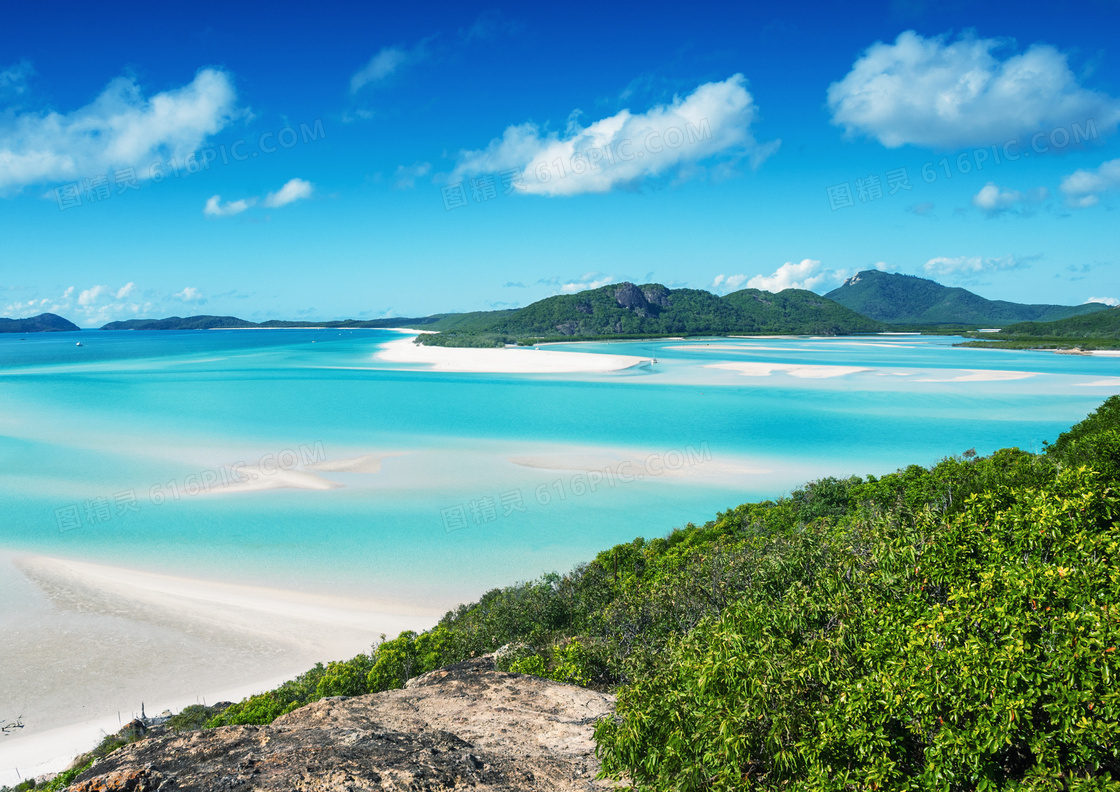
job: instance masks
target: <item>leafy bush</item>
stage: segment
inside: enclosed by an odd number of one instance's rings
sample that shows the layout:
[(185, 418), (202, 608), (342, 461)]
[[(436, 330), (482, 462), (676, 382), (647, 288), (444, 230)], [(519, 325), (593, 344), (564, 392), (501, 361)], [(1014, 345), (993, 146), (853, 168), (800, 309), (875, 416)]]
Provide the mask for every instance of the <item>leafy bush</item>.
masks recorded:
[(1120, 399), (1112, 398), (1093, 418), (1066, 434), (1041, 458), (1010, 449), (976, 462), (948, 461), (929, 471), (914, 468), (853, 488), (849, 500), (860, 504), (845, 518), (796, 527), (761, 553), (757, 578), (722, 615), (706, 617), (691, 633), (669, 639), (665, 657), (620, 693), (617, 717), (600, 722), (595, 732), (606, 772), (627, 775), (642, 789), (899, 789), (1120, 788), (1120, 690), (1115, 686), (1120, 642), (1120, 506), (1116, 476), (1071, 463), (1082, 460), (1109, 466), (1110, 439), (1120, 421)]

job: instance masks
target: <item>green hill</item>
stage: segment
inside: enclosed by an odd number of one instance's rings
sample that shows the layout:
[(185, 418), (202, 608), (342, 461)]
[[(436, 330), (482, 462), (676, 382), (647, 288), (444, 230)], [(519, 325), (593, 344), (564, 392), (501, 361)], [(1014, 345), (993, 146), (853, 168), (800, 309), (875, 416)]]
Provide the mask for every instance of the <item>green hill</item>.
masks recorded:
[(811, 292), (791, 289), (776, 294), (752, 289), (743, 290), (721, 297), (701, 289), (671, 289), (659, 284), (637, 285), (627, 282), (569, 295), (556, 295), (517, 310), (475, 314), (470, 318), (457, 319), (456, 324), (438, 323), (431, 325), (442, 333), (422, 338), (423, 343), (442, 345), (473, 345), (562, 340), (666, 336), (749, 334), (799, 334), (832, 335), (881, 331), (883, 325)]
[(1096, 303), (1074, 306), (1023, 304), (987, 299), (961, 288), (947, 287), (930, 280), (912, 276), (867, 270), (859, 273), (825, 296), (830, 299), (865, 316), (891, 324), (926, 325), (971, 325), (985, 327), (1001, 327), (1020, 322), (1048, 322), (1102, 310), (1106, 307)]
[(1106, 339), (1120, 339), (1120, 308), (1113, 307), (1087, 314), (1050, 322), (1027, 322), (1014, 324), (1002, 330), (997, 336), (1017, 336)]
[(67, 320), (53, 313), (44, 313), (34, 317), (19, 319), (0, 318), (0, 333), (66, 332), (81, 330), (78, 326)]

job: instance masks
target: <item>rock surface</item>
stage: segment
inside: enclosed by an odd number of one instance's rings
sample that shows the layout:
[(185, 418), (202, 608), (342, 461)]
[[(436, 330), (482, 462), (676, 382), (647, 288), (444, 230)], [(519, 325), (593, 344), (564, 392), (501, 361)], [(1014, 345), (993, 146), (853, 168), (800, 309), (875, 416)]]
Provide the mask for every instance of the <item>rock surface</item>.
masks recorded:
[(268, 726), (233, 726), (146, 739), (116, 751), (79, 776), (69, 789), (79, 792), (115, 792), (253, 790), (296, 792), (364, 792), (368, 790), (587, 790), (611, 786), (594, 780), (599, 768), (592, 739), (594, 722), (614, 710), (613, 696), (538, 678), (495, 671), (491, 657), (453, 665), (411, 680), (405, 689), (350, 698), (326, 698), (283, 716)]

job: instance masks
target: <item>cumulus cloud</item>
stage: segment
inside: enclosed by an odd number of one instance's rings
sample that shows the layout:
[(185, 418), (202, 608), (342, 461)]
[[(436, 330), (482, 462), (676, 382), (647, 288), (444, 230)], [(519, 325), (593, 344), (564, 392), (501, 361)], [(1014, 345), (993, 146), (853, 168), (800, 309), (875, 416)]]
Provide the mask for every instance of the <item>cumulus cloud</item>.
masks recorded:
[(719, 274), (714, 279), (710, 287), (710, 290), (717, 293), (728, 293), (739, 289), (749, 276), (742, 274), (731, 275)]
[(1098, 303), (1107, 305), (1113, 307), (1120, 306), (1120, 299), (1112, 297), (1090, 297), (1084, 302), (1089, 303)]
[(277, 191), (269, 194), (264, 201), (264, 206), (272, 208), (283, 207), (296, 201), (310, 197), (313, 191), (313, 185), (309, 182), (299, 178), (293, 178), (286, 183)]
[(236, 106), (236, 92), (229, 74), (211, 68), (201, 70), (190, 84), (146, 97), (133, 78), (115, 78), (91, 104), (68, 113), (7, 112), (0, 115), (0, 191), (14, 191), (28, 185), (53, 181), (66, 182), (132, 165), (138, 177), (147, 178), (150, 163), (173, 156), (181, 158), (200, 148), (207, 138), (224, 128), (239, 112)]
[(615, 277), (611, 276), (595, 277), (599, 273), (590, 273), (583, 276), (583, 278), (560, 284), (560, 293), (565, 294), (573, 294), (587, 290), (591, 290), (603, 287), (613, 282)]
[(1017, 205), (1028, 206), (1040, 203), (1048, 197), (1049, 191), (1044, 186), (1024, 192), (1002, 189), (993, 182), (988, 182), (972, 199), (972, 204), (990, 216), (996, 215), (1011, 209)]
[(100, 285), (80, 290), (73, 286), (69, 287), (58, 297), (39, 297), (6, 305), (2, 310), (5, 315), (19, 317), (34, 315), (47, 312), (62, 315), (83, 327), (99, 326), (116, 319), (137, 317), (141, 312), (149, 312), (154, 308), (152, 303), (124, 299), (134, 292), (134, 284), (130, 282), (115, 290), (108, 286)]
[(78, 299), (78, 304), (82, 306), (87, 306), (95, 303), (104, 294), (109, 293), (109, 287), (105, 286), (97, 285), (80, 293)]
[(1008, 42), (965, 35), (953, 42), (942, 36), (927, 39), (913, 31), (905, 31), (891, 45), (878, 42), (867, 49), (844, 78), (828, 87), (828, 102), (834, 124), (844, 127), (847, 134), (864, 134), (891, 148), (909, 144), (938, 149), (995, 144), (1063, 126), (1071, 134), (1075, 123), (1085, 130), (1090, 120), (1100, 134), (1113, 132), (1120, 121), (1120, 101), (1106, 94), (1082, 87), (1068, 64), (1066, 55), (1049, 45), (1036, 44), (1001, 61), (994, 53)]
[(372, 56), (368, 63), (351, 77), (350, 86), (351, 94), (356, 94), (366, 85), (379, 82), (391, 76), (406, 65), (421, 61), (428, 57), (431, 38), (423, 40), (412, 48), (401, 45), (385, 47)]
[[(819, 260), (804, 259), (799, 262), (786, 262), (769, 275), (756, 275), (746, 280), (746, 287), (775, 293), (790, 288), (797, 289), (814, 290), (840, 284), (847, 276), (847, 270), (834, 270), (823, 267)], [(734, 290), (741, 284), (744, 276), (739, 275), (724, 279), (723, 284), (728, 291)]]
[(533, 122), (508, 127), (500, 138), (495, 138), (485, 149), (461, 152), (450, 180), (454, 182), (480, 174), (520, 171), (523, 176), (513, 185), (522, 193), (553, 196), (608, 192), (616, 188), (631, 186), (651, 177), (673, 176), (684, 180), (700, 172), (700, 163), (719, 157), (723, 165), (748, 159), (755, 168), (778, 148), (779, 142), (759, 143), (750, 130), (759, 113), (742, 75), (736, 74), (724, 81), (704, 84), (683, 99), (676, 95), (670, 103), (654, 106), (645, 113), (635, 114), (627, 109), (584, 127), (578, 123), (578, 112), (571, 115), (564, 133), (544, 131)]
[(981, 273), (1017, 269), (1025, 265), (1013, 256), (994, 257), (961, 256), (959, 257), (936, 257), (929, 260), (923, 265), (924, 271), (929, 274), (941, 277), (949, 277), (974, 276)]
[(256, 199), (254, 198), (231, 201), (222, 204), (220, 195), (214, 195), (208, 199), (202, 213), (208, 216), (219, 217), (232, 216), (243, 212), (255, 204)]
[(1096, 205), (1102, 193), (1120, 189), (1120, 159), (1114, 159), (1103, 163), (1095, 170), (1080, 169), (1065, 177), (1059, 186), (1066, 198), (1067, 204), (1079, 208), (1084, 208)]
[(397, 189), (410, 189), (414, 188), (417, 180), (426, 176), (431, 172), (431, 164), (428, 162), (417, 162), (409, 166), (402, 165), (397, 168), (395, 174), (395, 185)]
[(186, 287), (181, 291), (174, 294), (172, 298), (185, 302), (206, 303), (206, 298), (194, 287)]

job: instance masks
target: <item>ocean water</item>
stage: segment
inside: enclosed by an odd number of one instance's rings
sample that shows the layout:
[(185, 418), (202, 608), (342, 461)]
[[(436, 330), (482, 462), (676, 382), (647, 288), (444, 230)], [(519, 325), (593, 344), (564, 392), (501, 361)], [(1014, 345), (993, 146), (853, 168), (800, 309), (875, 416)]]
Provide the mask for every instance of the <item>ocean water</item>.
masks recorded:
[(432, 372), (425, 365), (381, 363), (375, 353), (401, 333), (375, 330), (178, 331), (0, 335), (0, 550), (86, 560), (185, 576), (319, 592), (354, 593), (391, 602), (422, 601), (448, 608), (497, 586), (568, 568), (615, 543), (659, 535), (747, 500), (777, 497), (813, 477), (888, 473), (910, 463), (929, 464), (972, 448), (983, 455), (1006, 445), (1036, 450), (1120, 389), (1120, 358), (953, 348), (954, 338), (903, 336), (674, 340), (563, 345), (554, 348), (598, 354), (630, 354), (658, 362), (616, 373), (528, 375)]

